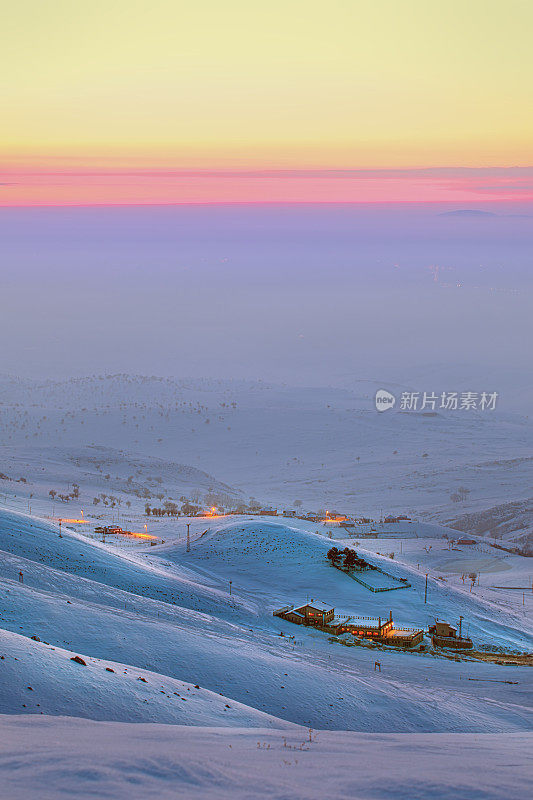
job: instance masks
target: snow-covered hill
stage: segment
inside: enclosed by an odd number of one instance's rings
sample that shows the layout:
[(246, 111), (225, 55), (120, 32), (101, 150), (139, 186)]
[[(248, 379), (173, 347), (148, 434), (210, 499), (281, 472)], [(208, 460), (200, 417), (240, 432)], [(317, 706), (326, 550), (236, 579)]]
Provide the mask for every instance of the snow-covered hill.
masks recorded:
[(526, 500), (506, 503), (476, 512), (467, 513), (447, 520), (447, 524), (457, 530), (465, 532), (475, 536), (487, 536), (495, 540), (510, 541), (515, 542), (522, 548), (533, 554), (533, 497)]
[[(381, 674), (374, 671), (376, 652), (363, 648), (347, 648), (331, 642), (322, 632), (298, 628), (271, 616), (280, 601), (316, 596), (359, 615), (391, 610), (398, 621), (424, 625), (432, 614), (463, 614), (474, 635), (523, 649), (530, 649), (532, 640), (517, 615), (456, 590), (433, 584), (427, 609), (423, 604), (422, 577), (405, 566), (392, 566), (412, 577), (413, 587), (381, 600), (328, 566), (323, 556), (331, 541), (321, 534), (262, 521), (215, 521), (207, 534), (195, 536), (188, 554), (182, 536), (158, 548), (140, 547), (133, 552), (116, 545), (97, 543), (67, 529), (60, 540), (57, 527), (24, 516), (2, 514), (0, 532), (0, 627), (18, 635), (11, 641), (11, 655), (25, 651), (17, 692), (0, 682), (0, 711), (35, 712), (38, 692), (53, 697), (54, 675), (63, 667), (65, 701), (48, 700), (47, 712), (79, 714), (83, 706), (88, 717), (124, 720), (129, 698), (134, 710), (161, 683), (159, 704), (153, 701), (145, 719), (169, 721), (175, 711), (177, 682), (197, 685), (228, 700), (288, 722), (319, 728), (390, 732), (515, 731), (531, 727), (531, 693), (521, 669), (488, 664), (442, 660), (431, 655), (380, 650)], [(188, 724), (201, 724), (212, 712), (196, 698)], [(104, 703), (103, 688), (120, 695), (116, 702)], [(71, 662), (67, 652), (82, 656), (88, 667)], [(38, 678), (39, 663), (53, 678)], [(139, 675), (146, 676), (149, 686), (133, 684)], [(94, 713), (85, 697), (96, 697)], [(105, 672), (110, 661), (115, 674)]]
[[(421, 568), (391, 560), (383, 555), (372, 554), (372, 563), (399, 577), (407, 576), (411, 587), (390, 592), (374, 594), (339, 571), (330, 567), (325, 555), (333, 543), (325, 534), (277, 523), (254, 519), (220, 525), (195, 541), (190, 553), (184, 552), (184, 543), (166, 545), (158, 552), (170, 561), (194, 566), (209, 574), (216, 574), (227, 579), (231, 576), (239, 596), (261, 597), (267, 609), (304, 601), (308, 597), (314, 597), (351, 614), (387, 617), (391, 609), (397, 621), (408, 626), (424, 627), (432, 623), (436, 617), (455, 620), (462, 614), (467, 621), (468, 630), (479, 646), (494, 645), (533, 649), (533, 622), (510, 608), (501, 608), (468, 591), (468, 586), (460, 588), (435, 579), (430, 580), (427, 604), (424, 602), (425, 588), (425, 573), (439, 551), (448, 555), (448, 543), (444, 540), (433, 542), (431, 550), (418, 555), (422, 562)], [(367, 553), (364, 540), (358, 546), (359, 553)], [(354, 547), (353, 540), (342, 543)], [(290, 631), (291, 627), (288, 623), (284, 629)], [(527, 565), (530, 560), (521, 558)]]

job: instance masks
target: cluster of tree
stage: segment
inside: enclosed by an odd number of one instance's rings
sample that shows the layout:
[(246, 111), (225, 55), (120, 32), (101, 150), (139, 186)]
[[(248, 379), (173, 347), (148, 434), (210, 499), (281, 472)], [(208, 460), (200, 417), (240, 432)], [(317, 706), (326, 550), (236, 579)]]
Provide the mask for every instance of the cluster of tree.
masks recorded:
[(137, 487), (132, 490), (134, 495), (142, 499), (151, 499), (152, 495), (152, 494), (148, 488), (144, 487)]
[(178, 510), (173, 511), (169, 509), (161, 507), (151, 507), (147, 504), (145, 507), (145, 512), (147, 516), (160, 516), (158, 517), (165, 516), (178, 516)]
[(147, 516), (170, 516), (175, 517), (180, 515), (189, 516), (193, 516), (202, 510), (200, 506), (194, 505), (187, 500), (181, 505), (180, 509), (174, 501), (166, 501), (162, 507), (151, 507), (147, 504), (145, 507), (145, 512)]
[(347, 547), (341, 551), (336, 547), (332, 547), (327, 553), (327, 557), (334, 566), (339, 566), (342, 561), (342, 568), (347, 570), (352, 569), (361, 569), (370, 568), (373, 566), (364, 559), (359, 557), (356, 551)]
[(464, 487), (459, 487), (456, 492), (450, 495), (450, 499), (454, 502), (463, 502), (467, 499), (469, 494), (470, 494), (470, 490)]
[[(114, 508), (121, 505), (122, 503), (121, 499), (115, 496), (102, 493), (98, 496), (93, 498), (93, 505), (98, 505), (102, 501), (103, 505), (109, 507)], [(129, 508), (131, 505), (131, 501), (127, 500), (125, 504)]]
[(251, 514), (258, 513), (262, 507), (261, 504), (254, 500), (251, 500), (248, 504), (242, 503), (233, 506), (232, 510), (237, 514)]
[(20, 477), (17, 479), (12, 478), (1, 472), (0, 473), (0, 480), (11, 481), (19, 482), (23, 483), (27, 483), (27, 481), (24, 477)]
[(59, 493), (55, 490), (50, 490), (49, 493), (50, 498), (53, 500), (57, 499), (63, 502), (68, 502), (72, 499), (79, 499), (79, 485), (73, 482), (72, 486), (72, 490), (69, 494), (65, 494)]
[(258, 513), (263, 506), (252, 497), (248, 503), (241, 502), (237, 502), (228, 495), (224, 495), (219, 493), (210, 493), (205, 494), (205, 503), (208, 508), (216, 507), (219, 511), (223, 509), (228, 513), (233, 513), (242, 515)]
[(205, 495), (205, 504), (210, 508), (215, 507), (219, 509), (222, 508), (232, 508), (235, 502), (231, 495), (224, 492), (216, 491), (210, 489)]

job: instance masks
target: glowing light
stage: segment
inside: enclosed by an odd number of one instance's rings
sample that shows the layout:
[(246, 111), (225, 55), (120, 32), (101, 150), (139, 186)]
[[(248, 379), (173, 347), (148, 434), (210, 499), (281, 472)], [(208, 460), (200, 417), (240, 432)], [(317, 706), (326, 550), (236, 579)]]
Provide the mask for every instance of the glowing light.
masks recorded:
[(212, 506), (208, 512), (206, 512), (204, 516), (209, 517), (221, 517), (226, 515), (219, 513), (218, 509), (216, 506)]

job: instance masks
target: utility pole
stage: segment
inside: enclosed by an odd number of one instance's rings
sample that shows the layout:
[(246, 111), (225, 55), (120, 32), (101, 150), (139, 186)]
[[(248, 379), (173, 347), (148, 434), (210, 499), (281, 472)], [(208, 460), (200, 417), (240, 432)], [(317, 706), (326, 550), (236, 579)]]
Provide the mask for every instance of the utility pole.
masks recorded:
[(190, 523), (187, 523), (187, 539), (186, 552), (190, 552)]
[(428, 573), (426, 573), (425, 578), (425, 597), (424, 602), (425, 604), (427, 603), (427, 599), (428, 581)]

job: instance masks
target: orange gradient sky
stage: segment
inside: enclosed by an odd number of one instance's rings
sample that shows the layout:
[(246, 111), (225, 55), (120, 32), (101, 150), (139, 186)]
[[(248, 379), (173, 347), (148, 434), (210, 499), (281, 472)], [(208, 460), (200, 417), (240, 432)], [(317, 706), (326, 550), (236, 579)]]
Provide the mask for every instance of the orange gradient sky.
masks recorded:
[(3, 77), (0, 137), (0, 205), (199, 202), (444, 200), (481, 202), (487, 199), (531, 199), (533, 192), (530, 172), (533, 119), (531, 99), (533, 4), (528, 0), (328, 0), (272, 0), (268, 4), (245, 0), (154, 0), (147, 2), (116, 0), (22, 0), (3, 9), (0, 31), (0, 67)]

